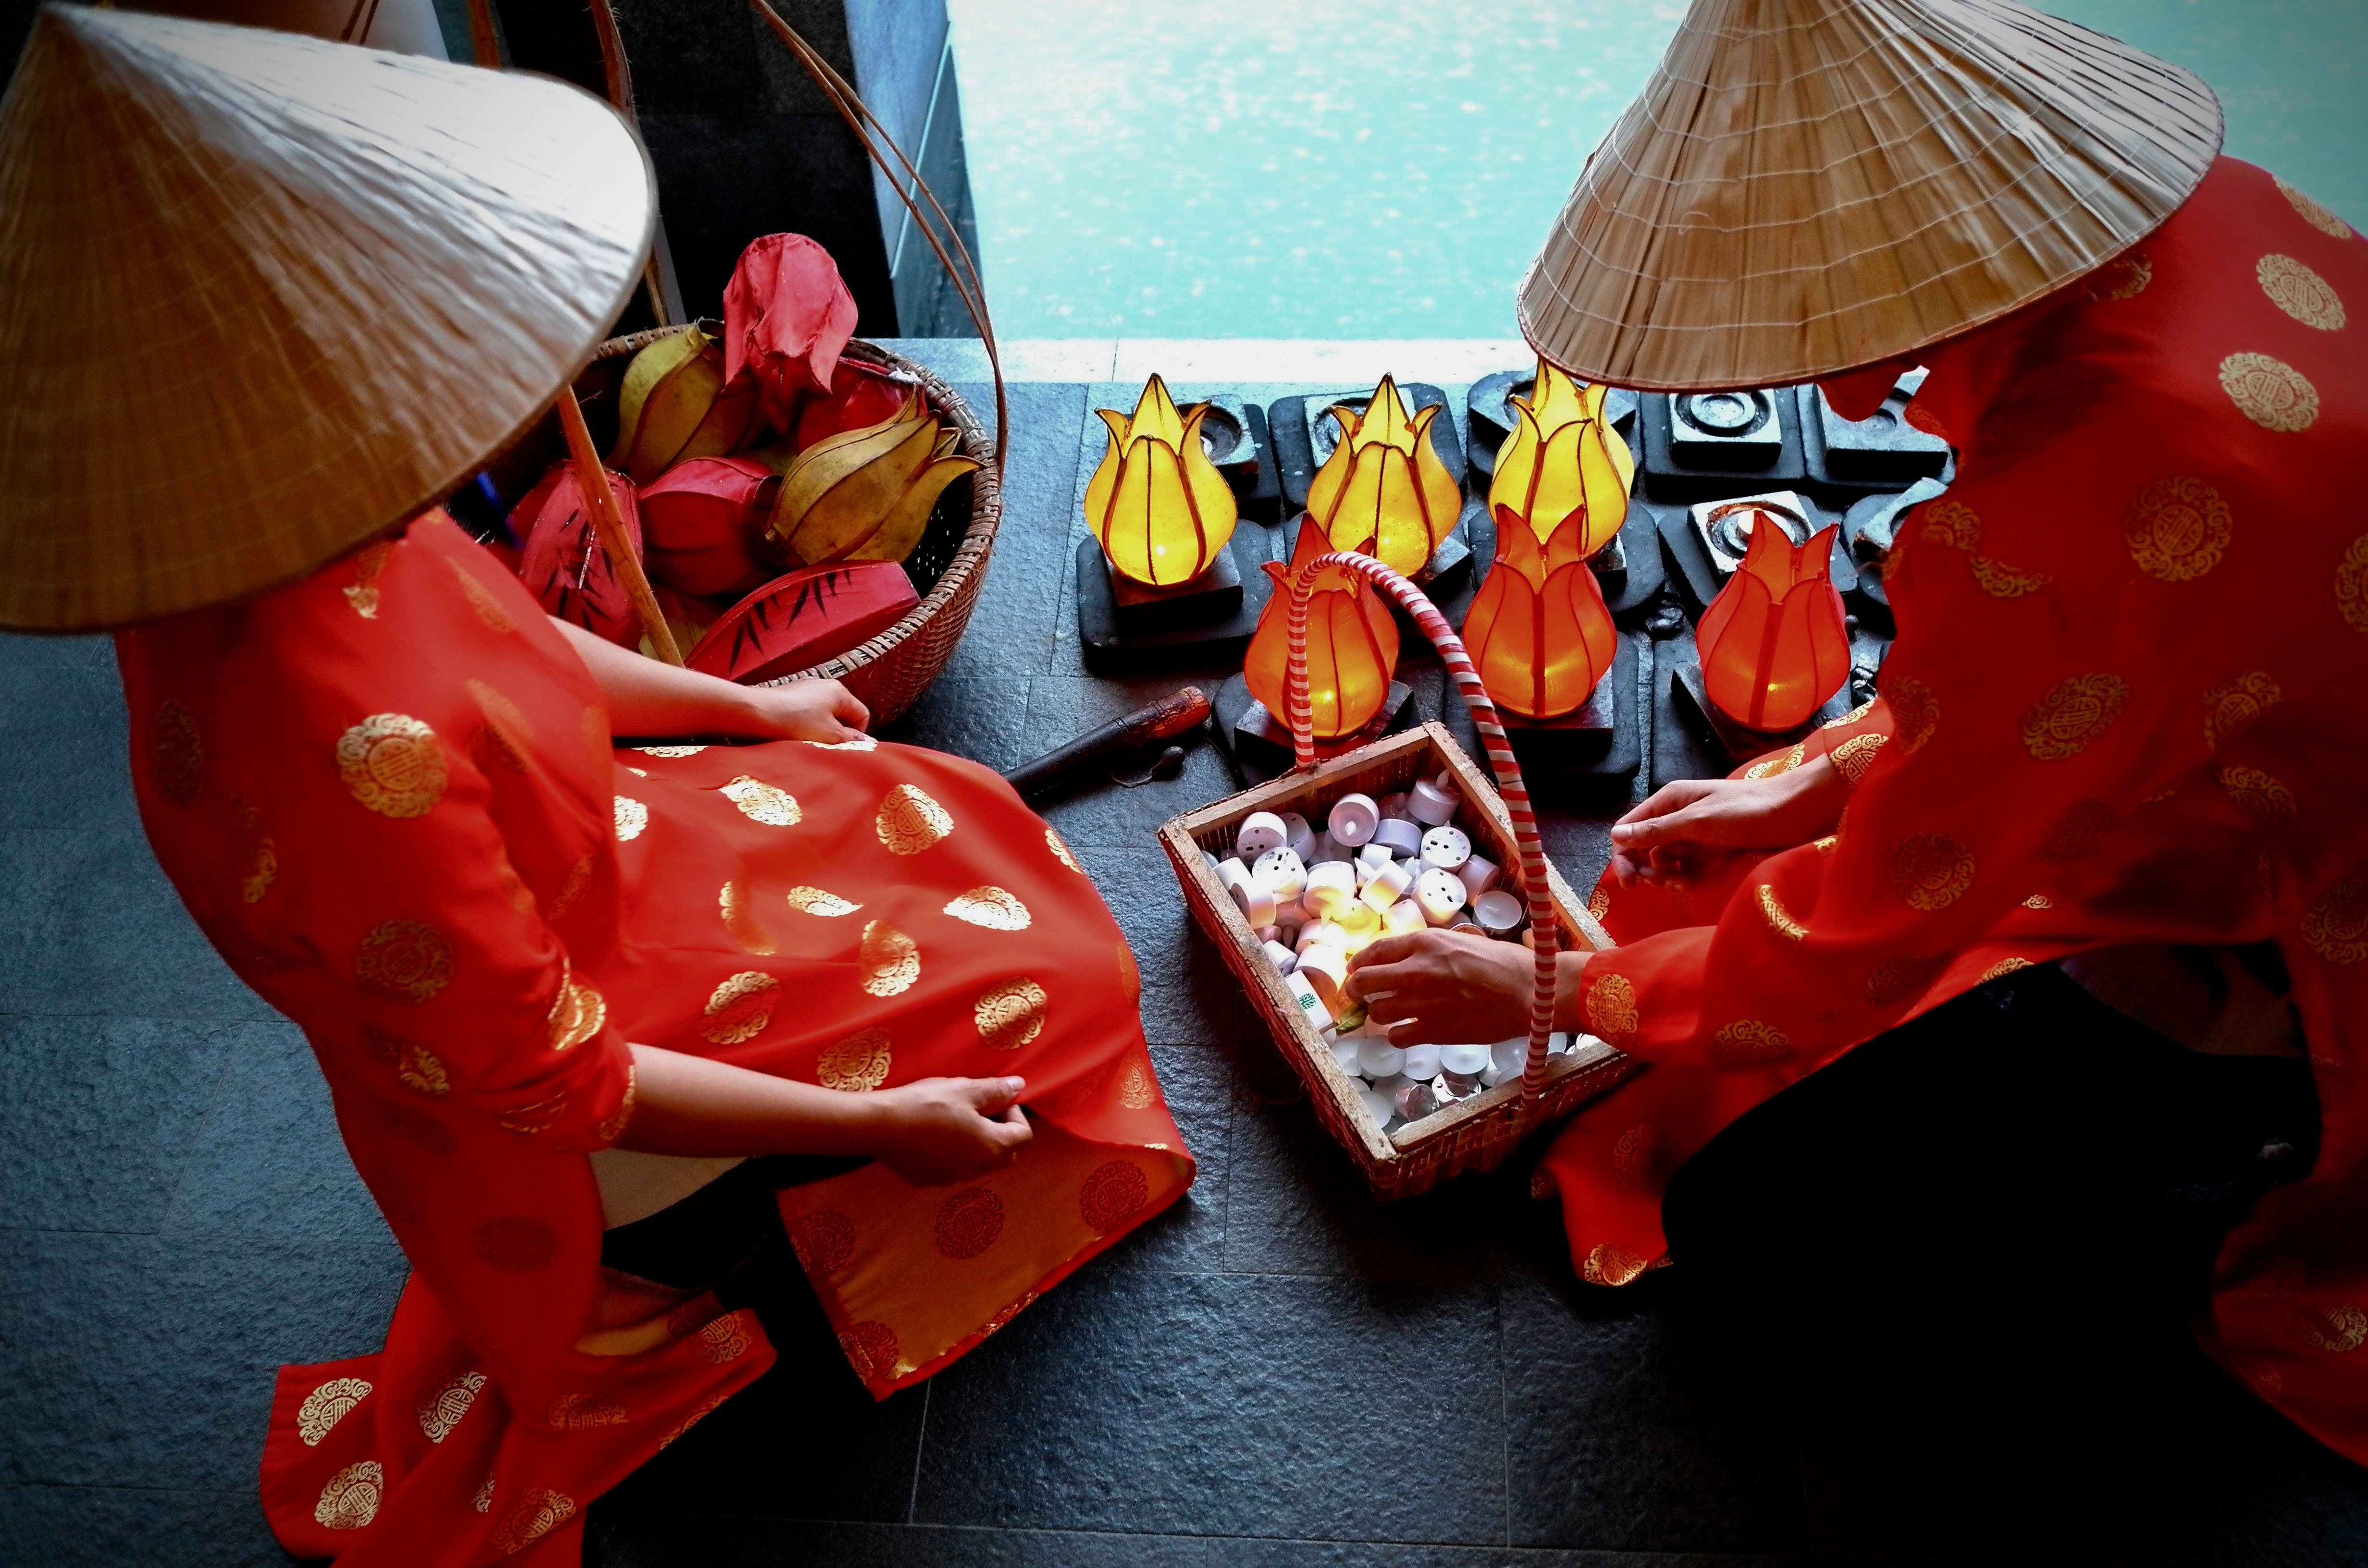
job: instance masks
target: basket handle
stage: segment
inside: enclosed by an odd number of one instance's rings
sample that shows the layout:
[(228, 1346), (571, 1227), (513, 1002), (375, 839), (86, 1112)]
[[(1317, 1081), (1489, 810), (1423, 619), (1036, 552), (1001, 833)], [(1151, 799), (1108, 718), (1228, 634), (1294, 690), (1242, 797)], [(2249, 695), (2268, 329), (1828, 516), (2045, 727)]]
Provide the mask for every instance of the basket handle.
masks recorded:
[(1553, 918), (1547, 862), (1522, 776), (1496, 710), (1459, 637), (1428, 597), (1398, 573), (1372, 557), (1355, 551), (1332, 551), (1308, 562), (1289, 578), (1287, 707), (1294, 754), (1294, 771), (1311, 770), (1316, 763), (1306, 662), (1306, 623), (1315, 574), (1327, 568), (1346, 568), (1367, 578), (1409, 613), (1435, 648), (1464, 697), (1508, 813), (1520, 859), (1519, 870), (1528, 905), (1535, 959), (1529, 1042), (1522, 1084), (1521, 1108), (1526, 1115), (1543, 1092), (1556, 989), (1559, 930)]

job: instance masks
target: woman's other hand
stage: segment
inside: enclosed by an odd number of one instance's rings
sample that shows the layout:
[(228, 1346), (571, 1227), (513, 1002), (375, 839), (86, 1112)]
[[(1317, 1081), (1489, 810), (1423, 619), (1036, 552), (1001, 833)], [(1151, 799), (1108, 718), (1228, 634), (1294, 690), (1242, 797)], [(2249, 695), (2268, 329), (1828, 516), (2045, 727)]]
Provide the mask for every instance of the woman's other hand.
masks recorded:
[(1778, 850), (1807, 843), (1832, 830), (1848, 798), (1848, 784), (1823, 756), (1766, 778), (1686, 779), (1668, 784), (1619, 819), (1611, 830), (1611, 869), (1622, 886), (1639, 881), (1685, 889), (1719, 860), (1736, 852)]
[(978, 1176), (1005, 1165), (1034, 1134), (1018, 1102), (1026, 1084), (1020, 1077), (970, 1079), (937, 1077), (877, 1091), (871, 1096), (883, 1122), (873, 1153), (900, 1176), (918, 1186), (940, 1185)]
[(607, 642), (582, 628), (554, 618), (551, 621), (578, 653), (608, 699), (612, 734), (626, 736), (673, 737), (690, 735), (723, 735), (760, 739), (788, 738), (830, 744), (860, 737), (870, 718), (867, 708), (837, 680), (809, 679), (780, 687), (746, 687), (701, 672), (669, 665)]
[(828, 744), (861, 738), (869, 722), (869, 709), (837, 679), (803, 679), (780, 687), (760, 687), (746, 688), (759, 733), (785, 738)]
[(1534, 955), (1527, 946), (1469, 934), (1427, 931), (1377, 939), (1355, 956), (1347, 983), (1348, 994), (1365, 1003), (1369, 1018), (1388, 1025), (1393, 1044), (1491, 1042), (1528, 1034), (1535, 971)]

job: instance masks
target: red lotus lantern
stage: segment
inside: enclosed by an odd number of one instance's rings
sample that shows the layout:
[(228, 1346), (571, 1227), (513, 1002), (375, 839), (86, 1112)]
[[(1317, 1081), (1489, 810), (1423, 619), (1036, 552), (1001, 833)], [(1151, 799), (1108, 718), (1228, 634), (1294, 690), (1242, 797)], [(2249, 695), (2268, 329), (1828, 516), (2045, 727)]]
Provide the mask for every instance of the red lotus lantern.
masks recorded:
[(1534, 532), (1510, 506), (1496, 506), (1497, 554), (1463, 625), (1463, 640), (1486, 690), (1497, 706), (1533, 720), (1555, 718), (1577, 710), (1611, 667), (1618, 639), (1597, 580), (1585, 562), (1588, 514), (1583, 506), (1565, 516), (1542, 547)]
[(1842, 603), (1828, 576), (1837, 527), (1828, 527), (1797, 546), (1771, 514), (1754, 509), (1745, 559), (1700, 620), (1697, 636), (1704, 690), (1712, 703), (1732, 719), (1756, 731), (1785, 731), (1804, 723), (1849, 676), (1850, 656)]
[(693, 596), (738, 595), (764, 583), (769, 575), (754, 551), (780, 481), (761, 461), (744, 458), (700, 458), (678, 462), (640, 491), (639, 506), (650, 575), (663, 585)]
[(809, 393), (830, 394), (839, 357), (856, 326), (859, 310), (829, 254), (811, 238), (792, 233), (775, 233), (751, 242), (739, 259), (723, 296), (725, 320), (723, 379), (728, 385), (746, 370), (755, 377), (768, 419), (778, 428), (791, 429), (797, 404)]
[[(511, 514), (512, 531), (524, 540), (518, 571), (522, 583), (546, 611), (626, 647), (635, 647), (643, 629), (630, 596), (597, 531), (574, 464), (554, 463)], [(638, 558), (643, 547), (635, 486), (624, 473), (610, 472), (609, 478), (632, 549)]]
[[(1307, 676), (1315, 739), (1330, 740), (1354, 733), (1371, 722), (1384, 705), (1399, 648), (1396, 622), (1360, 576), (1345, 567), (1330, 567), (1315, 575), (1308, 606), (1306, 633)], [(1260, 617), (1246, 656), (1245, 677), (1250, 691), (1280, 722), (1288, 715), (1289, 584), (1308, 562), (1335, 550), (1322, 527), (1304, 516), (1290, 565), (1269, 562), (1262, 568), (1277, 584)], [(1360, 547), (1370, 552), (1371, 540)]]

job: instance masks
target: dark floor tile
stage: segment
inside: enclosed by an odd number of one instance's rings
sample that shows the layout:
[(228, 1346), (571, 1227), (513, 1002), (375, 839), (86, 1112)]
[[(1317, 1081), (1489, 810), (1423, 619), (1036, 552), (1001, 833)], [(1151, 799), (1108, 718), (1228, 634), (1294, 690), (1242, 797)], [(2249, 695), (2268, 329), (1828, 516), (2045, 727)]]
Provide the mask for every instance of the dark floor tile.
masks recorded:
[(1561, 1293), (1538, 1281), (1512, 1278), (1502, 1286), (1511, 1535), (1517, 1544), (1636, 1551), (1793, 1552), (1805, 1544), (1796, 1442), (1784, 1404), (1716, 1337), (1713, 1324), (1683, 1323), (1655, 1308), (1658, 1296), (1633, 1301), (1577, 1285)]
[(1152, 1048), (1153, 1062), (1165, 1100), (1197, 1165), (1193, 1185), (1178, 1202), (1131, 1233), (1103, 1256), (1113, 1267), (1205, 1273), (1222, 1268), (1226, 1218), (1234, 1080), (1227, 1053), (1206, 1046), (1159, 1046)]
[(786, 1528), (774, 1521), (707, 1517), (661, 1520), (605, 1516), (596, 1505), (586, 1534), (586, 1568), (1209, 1568), (1212, 1543), (1196, 1537), (821, 1522)]
[[(1798, 1562), (1798, 1558), (1698, 1553), (1652, 1554), (1568, 1550), (1466, 1546), (1440, 1547), (1360, 1541), (1351, 1542), (1229, 1539), (1211, 1542), (1211, 1568), (1781, 1568)], [(1876, 1568), (1869, 1564), (1853, 1563), (1853, 1568)]]
[(1155, 1044), (1231, 1044), (1258, 1038), (1263, 1029), (1241, 985), (1186, 911), (1173, 866), (1163, 850), (1147, 843), (1142, 847), (1076, 846), (1076, 854), (1114, 914), (1137, 960), (1143, 983), (1142, 1012), (1146, 1037)]
[(379, 1347), (407, 1267), (384, 1232), (315, 1243), (243, 1237), (154, 1238), (0, 1231), (0, 1482), (103, 1486), (123, 1484), (252, 1494), (277, 1368), (369, 1353)]
[(17, 664), (0, 648), (0, 752), (13, 762), (0, 776), (0, 826), (17, 828), (101, 827), (133, 819), (136, 813), (127, 764), (127, 731), (121, 687), (109, 663)]
[(1680, 716), (1670, 695), (1674, 671), (1699, 663), (1691, 628), (1677, 638), (1656, 644), (1653, 694), (1654, 731), (1651, 738), (1652, 784), (1654, 788), (1682, 778), (1724, 777), (1731, 770), (1712, 746), (1698, 736)]
[(229, 1032), (222, 1027), (133, 1017), (0, 1017), (0, 1228), (151, 1233), (161, 1229), (187, 1158), (189, 1131), (207, 1118)]
[[(1156, 779), (1131, 789), (1113, 782), (1114, 764), (1081, 771), (1031, 802), (1073, 846), (1154, 846), (1160, 824), (1172, 816), (1226, 797), (1238, 790), (1223, 753), (1205, 730), (1177, 739), (1187, 752), (1180, 773), (1173, 779)], [(1030, 681), (1027, 730), (1033, 750), (1041, 753), (1190, 683), (1180, 676), (1114, 680), (1044, 677)], [(1143, 759), (1129, 759), (1123, 772), (1131, 777), (1141, 771)], [(1213, 698), (1213, 683), (1205, 676), (1197, 684)]]
[[(984, 586), (964, 636), (950, 660), (946, 674), (960, 678), (1038, 675), (1053, 667), (1055, 617), (1066, 568), (1064, 548), (1071, 530), (1077, 431), (1086, 416), (1082, 384), (1034, 383), (1008, 387), (1012, 436), (1003, 479), (1004, 511)], [(985, 420), (992, 421), (992, 388), (964, 384), (958, 389)]]
[(1502, 1411), (1493, 1290), (1483, 1283), (1444, 1288), (1093, 1269), (1076, 1276), (936, 1381), (915, 1514), (922, 1521), (1019, 1527), (1443, 1541), (1504, 1539)]
[(346, 1150), (313, 1050), (296, 1026), (283, 1021), (224, 1028), (223, 1061), (209, 1114), (192, 1123), (179, 1184), (165, 1223), (169, 1232), (233, 1232), (331, 1248), (368, 1236), (393, 1238)]
[(882, 739), (926, 747), (968, 758), (997, 771), (1005, 771), (1043, 747), (1035, 745), (1024, 733), (1029, 683), (1018, 677), (941, 677), (931, 685), (905, 715), (879, 731)]
[(116, 667), (112, 635), (105, 633), (56, 636), (41, 636), (0, 631), (0, 665), (25, 666), (40, 665), (112, 670)]
[(74, 1486), (0, 1484), (0, 1560), (31, 1568), (285, 1568), (290, 1560), (272, 1538), (251, 1484), (234, 1491), (181, 1491), (131, 1485)]

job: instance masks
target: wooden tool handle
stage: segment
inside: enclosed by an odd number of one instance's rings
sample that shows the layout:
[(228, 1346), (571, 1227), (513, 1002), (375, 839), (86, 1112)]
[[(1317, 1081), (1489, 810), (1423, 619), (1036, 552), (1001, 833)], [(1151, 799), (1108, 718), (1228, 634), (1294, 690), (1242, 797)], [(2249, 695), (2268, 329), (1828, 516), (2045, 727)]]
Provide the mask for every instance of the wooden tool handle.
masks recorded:
[(595, 449), (572, 383), (562, 388), (556, 405), (571, 456), (598, 537), (620, 582), (624, 585), (654, 649), (661, 660), (678, 668), (685, 663), (629, 538), (608, 473)]

